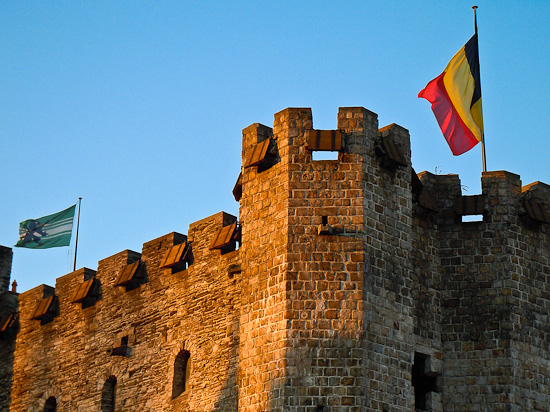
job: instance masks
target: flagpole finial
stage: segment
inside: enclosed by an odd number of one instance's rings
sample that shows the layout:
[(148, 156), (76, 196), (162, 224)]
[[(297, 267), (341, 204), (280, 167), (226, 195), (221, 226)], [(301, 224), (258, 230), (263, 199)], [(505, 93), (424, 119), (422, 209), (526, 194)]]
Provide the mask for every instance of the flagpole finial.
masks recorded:
[(475, 5), (471, 7), (474, 11), (474, 26), (475, 32), (477, 35), (477, 10), (478, 6)]

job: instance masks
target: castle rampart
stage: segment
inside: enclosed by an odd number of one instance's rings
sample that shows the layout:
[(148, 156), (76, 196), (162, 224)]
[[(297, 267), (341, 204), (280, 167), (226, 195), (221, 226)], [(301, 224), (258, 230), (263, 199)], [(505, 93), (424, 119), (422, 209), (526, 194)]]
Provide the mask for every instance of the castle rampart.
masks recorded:
[[(438, 213), (432, 216), (432, 237), (436, 246), (430, 254), (439, 258), (441, 281), (441, 331), (443, 366), (441, 381), (443, 401), (446, 411), (482, 410), (483, 405), (491, 405), (490, 410), (549, 410), (549, 395), (547, 390), (541, 390), (548, 385), (549, 347), (542, 339), (548, 338), (547, 314), (549, 301), (548, 272), (548, 228), (546, 224), (529, 216), (525, 203), (537, 200), (544, 209), (548, 198), (547, 185), (539, 183), (522, 188), (519, 176), (505, 171), (482, 173), (482, 195), (463, 197), (458, 176), (436, 176), (428, 174), (421, 175), (421, 181), (437, 199)], [(469, 213), (480, 217), (474, 221), (462, 221)], [(422, 228), (419, 233), (425, 233), (428, 228)]]
[[(116, 384), (116, 410), (213, 410), (227, 403), (235, 404), (236, 347), (238, 328), (239, 295), (237, 286), (239, 279), (238, 272), (228, 273), (228, 266), (239, 265), (238, 251), (223, 254), (218, 250), (209, 251), (208, 246), (216, 232), (235, 217), (221, 213), (191, 225), (188, 237), (175, 233), (145, 243), (141, 254), (126, 250), (99, 262), (97, 273), (88, 269), (81, 269), (57, 279), (56, 289), (43, 285), (19, 295), (20, 327), (14, 365), (14, 388), (10, 410), (26, 410), (30, 406), (42, 411), (50, 397), (54, 397), (60, 410), (108, 410), (101, 390), (111, 376)], [(170, 268), (159, 268), (166, 251), (186, 240), (191, 244), (194, 261), (188, 268), (175, 272)], [(173, 377), (178, 354), (184, 350), (191, 353), (191, 371), (185, 392), (173, 397)], [(141, 262), (136, 274), (139, 278), (136, 284), (129, 286), (115, 286), (121, 270), (135, 262)], [(75, 303), (75, 290), (88, 279), (96, 279), (90, 296), (96, 302)], [(44, 297), (55, 296), (48, 315), (41, 320), (32, 320), (37, 307)], [(191, 400), (188, 393), (196, 393)], [(206, 381), (199, 376), (209, 376)]]
[[(171, 233), (143, 244), (142, 253), (126, 250), (99, 261), (97, 271), (85, 267), (57, 279), (55, 287), (41, 285), (18, 295), (8, 291), (12, 250), (0, 247), (0, 322), (17, 313), (2, 333), (0, 408), (12, 411), (254, 411), (331, 412), (358, 411), (401, 412), (419, 410), (439, 412), (550, 410), (550, 288), (549, 185), (538, 182), (523, 187), (519, 176), (505, 171), (484, 172), (480, 195), (464, 195), (458, 175), (416, 174), (412, 167), (409, 131), (395, 123), (379, 129), (377, 114), (360, 107), (339, 108), (335, 130), (315, 130), (310, 108), (288, 108), (275, 115), (273, 128), (256, 123), (242, 130), (242, 171), (233, 192), (240, 205), (238, 218), (222, 212), (191, 224), (187, 235)], [(314, 160), (313, 152), (330, 150), (338, 153), (337, 160)]]

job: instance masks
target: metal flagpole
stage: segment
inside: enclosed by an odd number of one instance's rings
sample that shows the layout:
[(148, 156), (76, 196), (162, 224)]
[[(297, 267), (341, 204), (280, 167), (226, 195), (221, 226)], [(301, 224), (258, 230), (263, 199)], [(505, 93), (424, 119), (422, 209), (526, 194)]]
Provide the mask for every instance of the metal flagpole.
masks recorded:
[(76, 269), (77, 247), (78, 242), (79, 224), (80, 212), (81, 206), (81, 202), (82, 198), (80, 197), (79, 196), (78, 205), (77, 225), (76, 229), (75, 246), (74, 254), (73, 271), (73, 273)]
[[(484, 131), (482, 131), (481, 138), (482, 158), (483, 173), (484, 172), (486, 172), (486, 155), (485, 150), (484, 135)], [(476, 36), (478, 34), (477, 25), (477, 13), (476, 13), (478, 6), (472, 6), (472, 7), (474, 11), (474, 26)]]

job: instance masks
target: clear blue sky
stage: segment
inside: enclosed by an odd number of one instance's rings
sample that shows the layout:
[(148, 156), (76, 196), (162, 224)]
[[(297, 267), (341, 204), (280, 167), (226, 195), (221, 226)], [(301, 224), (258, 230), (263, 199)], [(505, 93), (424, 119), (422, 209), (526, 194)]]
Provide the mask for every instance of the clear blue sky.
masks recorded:
[[(77, 266), (96, 269), (98, 261), (128, 248), (140, 252), (143, 243), (173, 231), (187, 233), (189, 224), (222, 210), (238, 216), (238, 205), (231, 192), (240, 170), (241, 130), (256, 121), (272, 127), (273, 114), (287, 107), (312, 107), (315, 128), (335, 129), (338, 106), (362, 106), (379, 114), (379, 127), (395, 122), (411, 131), (413, 166), (418, 172), (458, 173), (470, 195), (480, 192), (481, 152), (479, 145), (463, 156), (453, 157), (442, 136), (428, 102), (416, 96), (428, 81), (440, 74), (450, 59), (473, 33), (473, 1), (316, 1), (105, 1), (83, 2), (5, 1), (0, 3), (0, 192), (1, 196), (0, 245), (13, 246), (17, 240), (19, 222), (61, 211), (83, 197)], [(520, 175), (524, 185), (537, 180), (550, 183), (548, 132), (550, 84), (546, 74), (550, 65), (550, 1), (497, 1), (477, 0), (482, 91), (488, 170), (506, 170)], [(14, 249), (13, 276), (22, 292), (43, 283), (54, 286), (56, 278), (72, 271), (72, 247), (43, 250)]]

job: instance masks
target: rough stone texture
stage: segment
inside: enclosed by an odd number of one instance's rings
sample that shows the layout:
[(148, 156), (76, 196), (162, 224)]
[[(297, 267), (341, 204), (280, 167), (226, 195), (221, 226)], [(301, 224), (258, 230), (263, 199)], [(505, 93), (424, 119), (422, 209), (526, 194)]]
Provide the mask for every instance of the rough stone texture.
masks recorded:
[[(340, 108), (337, 119), (343, 142), (337, 160), (314, 160), (307, 146), (308, 130), (314, 127), (310, 108), (288, 108), (276, 114), (273, 128), (256, 123), (243, 130), (242, 194), (238, 218), (222, 212), (191, 224), (187, 235), (172, 233), (144, 244), (141, 253), (125, 250), (99, 262), (97, 271), (85, 268), (58, 278), (55, 287), (42, 285), (23, 293), (8, 292), (12, 250), (0, 247), (0, 321), (19, 309), (20, 322), (0, 335), (0, 409), (19, 412), (40, 411), (55, 398), (58, 411), (89, 411), (112, 410), (101, 405), (104, 388), (114, 388), (114, 411), (236, 411), (323, 412), (363, 411), (398, 412), (428, 410), (436, 412), (507, 411), (550, 411), (550, 227), (526, 219), (525, 199), (535, 200), (549, 210), (550, 186), (537, 182), (522, 188), (519, 176), (506, 171), (482, 173), (483, 221), (463, 222), (455, 206), (462, 195), (459, 176), (419, 173), (420, 184), (413, 179), (409, 133), (396, 123), (379, 129), (377, 115), (361, 107)], [(239, 248), (208, 249), (218, 230), (238, 221), (241, 234)], [(158, 267), (167, 249), (186, 241), (191, 245), (192, 259), (169, 269)], [(128, 286), (113, 286), (124, 267), (139, 260), (138, 281)], [(182, 394), (175, 394), (181, 359), (183, 351), (190, 354), (189, 378)], [(87, 279), (95, 279), (95, 295), (82, 303), (71, 302), (76, 288)], [(256, 145), (270, 139), (268, 161), (250, 167), (247, 162)], [(50, 319), (30, 319), (40, 301), (55, 294)], [(405, 166), (388, 160), (386, 141), (400, 149)], [(419, 201), (419, 186), (433, 197), (435, 209)]]
[[(493, 411), (550, 411), (550, 364), (548, 310), (550, 302), (548, 226), (543, 223), (533, 230), (521, 222), (520, 218), (525, 212), (522, 202), (526, 197), (539, 199), (543, 205), (550, 197), (546, 185), (540, 184), (522, 192), (519, 176), (506, 172), (485, 172), (482, 177), (482, 189), (485, 206), (483, 222), (460, 223), (452, 213), (452, 206), (441, 211), (442, 223), (440, 227), (440, 251), (444, 289), (442, 302), (443, 324), (443, 398), (447, 411), (482, 411), (489, 407)], [(447, 207), (460, 195), (460, 183), (456, 175), (453, 184), (443, 181), (448, 190), (440, 192)]]
[[(190, 225), (188, 240), (192, 246), (194, 261), (187, 269), (174, 273), (172, 269), (159, 269), (159, 261), (168, 248), (185, 240), (185, 236), (173, 233), (144, 244), (141, 256), (135, 252), (124, 251), (99, 262), (96, 278), (101, 285), (101, 295), (94, 305), (83, 309), (79, 303), (70, 303), (74, 290), (92, 271), (82, 269), (57, 279), (55, 291), (59, 304), (57, 316), (48, 324), (29, 319), (45, 292), (55, 292), (50, 287), (40, 286), (20, 295), (21, 328), (15, 353), (14, 378), (11, 411), (42, 410), (48, 397), (55, 396), (59, 411), (100, 411), (101, 389), (110, 376), (116, 377), (116, 409), (125, 411), (236, 410), (236, 392), (235, 388), (240, 297), (238, 273), (228, 274), (228, 266), (239, 264), (238, 250), (221, 255), (219, 250), (210, 251), (208, 247), (216, 230), (236, 219), (224, 212)], [(177, 398), (171, 399), (175, 357), (183, 348), (191, 353), (191, 375), (188, 389)], [(119, 271), (137, 259), (141, 259), (143, 275), (147, 280), (134, 290), (113, 286)], [(123, 337), (128, 337), (129, 354), (125, 356), (112, 356), (111, 349), (121, 346)]]

